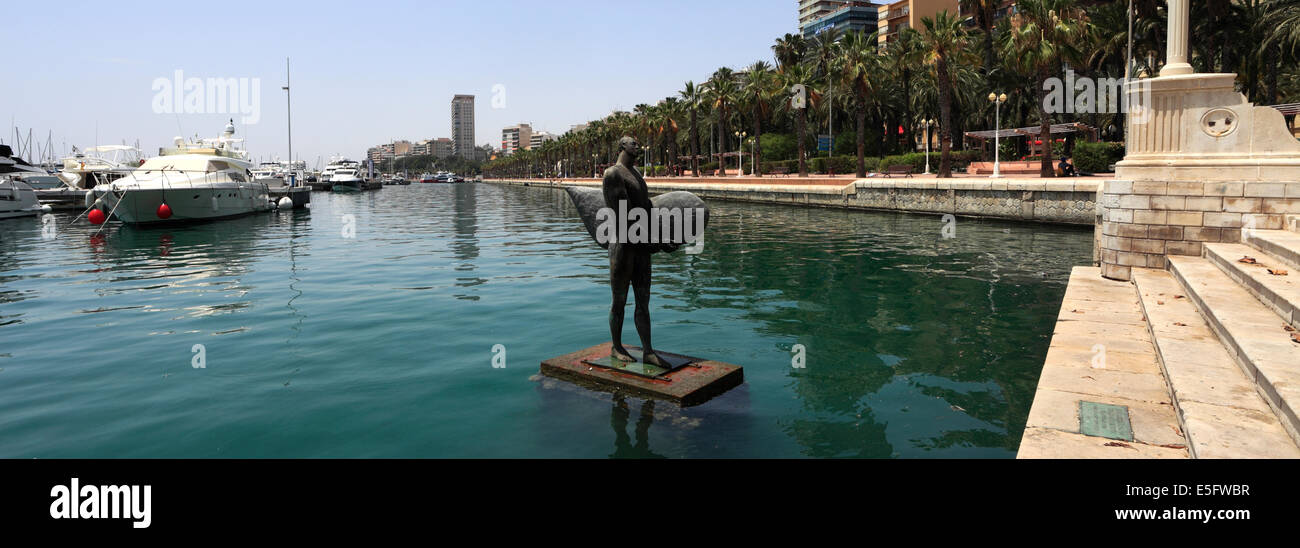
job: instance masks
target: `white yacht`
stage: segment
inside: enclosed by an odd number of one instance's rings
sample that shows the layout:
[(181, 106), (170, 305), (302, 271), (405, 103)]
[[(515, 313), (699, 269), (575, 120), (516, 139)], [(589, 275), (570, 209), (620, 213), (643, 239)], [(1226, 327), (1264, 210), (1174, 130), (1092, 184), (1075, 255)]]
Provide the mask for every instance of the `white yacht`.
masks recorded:
[(342, 158), (338, 158), (331, 161), (327, 167), (324, 175), (334, 191), (358, 191), (363, 189), (364, 183), (364, 176), (362, 172), (360, 163)]
[(218, 139), (194, 139), (189, 142), (177, 137), (175, 148), (160, 150), (160, 156), (147, 160), (130, 175), (111, 183), (98, 185), (92, 190), (101, 210), (127, 223), (150, 223), (204, 220), (236, 216), (272, 208), (267, 185), (253, 179), (247, 152), (243, 148), (243, 140), (234, 138), (233, 120)]
[(34, 189), (25, 183), (13, 180), (7, 176), (0, 176), (0, 219), (37, 215), (43, 210), (37, 199)]
[(143, 154), (138, 147), (123, 145), (104, 145), (87, 148), (79, 151), (74, 147), (72, 156), (63, 158), (63, 167), (58, 177), (68, 186), (75, 189), (88, 190), (100, 184), (108, 183), (129, 175), (142, 163)]

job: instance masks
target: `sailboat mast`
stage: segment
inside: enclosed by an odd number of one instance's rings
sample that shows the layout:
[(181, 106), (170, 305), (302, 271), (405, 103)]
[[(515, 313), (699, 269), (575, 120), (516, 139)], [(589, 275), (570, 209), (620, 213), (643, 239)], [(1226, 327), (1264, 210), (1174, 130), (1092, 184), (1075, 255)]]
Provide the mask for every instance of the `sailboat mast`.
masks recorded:
[(293, 173), (294, 166), (292, 150), (292, 132), (291, 109), (290, 72), (290, 59), (286, 56), (286, 85), (282, 87), (286, 92), (287, 114), (287, 125), (289, 169), (290, 182), (296, 184), (296, 174)]

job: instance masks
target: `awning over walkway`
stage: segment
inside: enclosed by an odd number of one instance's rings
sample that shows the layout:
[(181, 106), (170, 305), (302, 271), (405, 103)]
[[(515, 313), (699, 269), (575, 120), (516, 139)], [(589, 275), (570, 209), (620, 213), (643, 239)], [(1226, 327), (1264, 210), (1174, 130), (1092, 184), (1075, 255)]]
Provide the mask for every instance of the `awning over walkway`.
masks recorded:
[(1286, 104), (1272, 105), (1272, 108), (1279, 110), (1284, 115), (1288, 116), (1300, 114), (1300, 103), (1292, 103), (1290, 104)]
[[(1025, 137), (1038, 136), (1041, 131), (1040, 126), (1031, 126), (1027, 127), (1003, 129), (965, 132), (964, 137), (983, 140), (998, 138)], [(1090, 135), (1095, 134), (1096, 128), (1077, 122), (1076, 123), (1058, 124), (1050, 125), (1050, 135), (1059, 135), (1079, 132), (1083, 132)]]

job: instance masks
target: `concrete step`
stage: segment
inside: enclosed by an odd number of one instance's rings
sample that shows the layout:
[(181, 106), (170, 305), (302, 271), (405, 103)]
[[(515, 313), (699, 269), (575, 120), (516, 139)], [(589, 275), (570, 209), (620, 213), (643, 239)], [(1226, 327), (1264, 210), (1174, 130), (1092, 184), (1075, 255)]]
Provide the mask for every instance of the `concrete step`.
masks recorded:
[[(1300, 272), (1284, 264), (1272, 255), (1242, 244), (1205, 244), (1203, 248), (1205, 257), (1213, 262), (1232, 279), (1251, 293), (1261, 302), (1278, 314), (1280, 318), (1294, 328), (1300, 328)], [(1250, 257), (1256, 260), (1256, 264), (1247, 264), (1239, 261), (1244, 257)], [(1287, 275), (1276, 275), (1269, 273), (1270, 268), (1276, 272), (1286, 269)]]
[(1208, 259), (1183, 256), (1168, 256), (1169, 270), (1180, 283), (1225, 348), (1241, 368), (1246, 377), (1252, 379), (1258, 392), (1269, 405), (1293, 440), (1300, 441), (1300, 344), (1293, 342), (1283, 323), (1274, 312), (1255, 299), (1245, 288), (1235, 282)]
[(1169, 272), (1149, 269), (1133, 269), (1133, 277), (1160, 365), (1168, 382), (1173, 404), (1193, 458), (1300, 458), (1300, 450), (1268, 404), (1258, 392), (1252, 379), (1247, 377), (1198, 312), (1184, 290)]
[(1294, 269), (1300, 269), (1300, 233), (1287, 230), (1255, 230), (1243, 234), (1243, 242), (1255, 248), (1271, 254)]

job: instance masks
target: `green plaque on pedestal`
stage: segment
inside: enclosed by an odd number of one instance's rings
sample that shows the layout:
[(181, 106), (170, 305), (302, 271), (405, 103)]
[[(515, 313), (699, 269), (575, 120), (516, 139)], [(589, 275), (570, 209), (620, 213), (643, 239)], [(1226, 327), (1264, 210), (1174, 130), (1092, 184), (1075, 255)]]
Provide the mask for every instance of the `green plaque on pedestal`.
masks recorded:
[(649, 378), (659, 378), (668, 373), (691, 363), (693, 358), (661, 352), (657, 352), (659, 356), (670, 367), (666, 368), (653, 365), (642, 363), (642, 351), (640, 347), (628, 346), (627, 349), (630, 355), (638, 361), (628, 362), (608, 356), (592, 360), (586, 360), (582, 362), (593, 366), (616, 370)]

